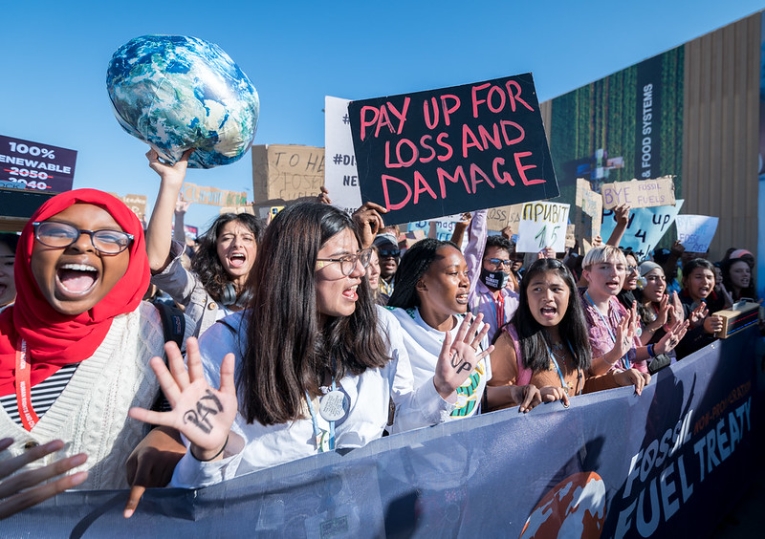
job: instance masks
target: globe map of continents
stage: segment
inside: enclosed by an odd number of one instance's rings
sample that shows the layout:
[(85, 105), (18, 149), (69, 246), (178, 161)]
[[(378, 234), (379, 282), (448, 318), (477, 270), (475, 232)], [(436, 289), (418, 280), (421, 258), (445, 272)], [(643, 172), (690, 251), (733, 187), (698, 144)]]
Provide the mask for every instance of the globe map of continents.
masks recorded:
[(224, 51), (216, 45), (198, 38), (185, 36), (148, 35), (132, 39), (115, 52), (109, 64), (107, 74), (107, 89), (118, 121), (127, 132), (154, 147), (162, 159), (172, 164), (178, 161), (186, 149), (196, 148), (188, 160), (191, 168), (209, 168), (235, 162), (247, 152), (255, 135), (259, 111), (258, 94), (248, 78)]

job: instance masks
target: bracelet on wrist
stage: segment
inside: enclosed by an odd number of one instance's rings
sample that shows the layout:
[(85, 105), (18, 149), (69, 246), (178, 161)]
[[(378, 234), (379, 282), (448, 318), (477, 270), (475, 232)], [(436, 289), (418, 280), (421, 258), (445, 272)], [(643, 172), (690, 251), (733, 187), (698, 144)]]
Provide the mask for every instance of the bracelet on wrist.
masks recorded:
[(223, 453), (227, 446), (229, 440), (230, 434), (229, 434), (220, 450), (213, 456), (207, 459), (202, 459), (198, 457), (194, 454), (193, 449), (190, 447), (189, 451), (192, 457), (196, 460), (200, 462), (210, 462), (219, 457)]
[(655, 358), (656, 356), (655, 350), (654, 349), (655, 345), (653, 344), (649, 344), (647, 347), (647, 349), (648, 353), (651, 358)]

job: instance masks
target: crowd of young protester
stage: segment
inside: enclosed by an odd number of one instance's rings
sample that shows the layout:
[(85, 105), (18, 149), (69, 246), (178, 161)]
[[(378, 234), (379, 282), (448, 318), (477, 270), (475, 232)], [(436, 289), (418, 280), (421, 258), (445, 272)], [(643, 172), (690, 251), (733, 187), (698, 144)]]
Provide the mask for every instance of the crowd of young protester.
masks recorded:
[[(186, 250), (181, 220), (187, 204), (178, 201), (188, 156), (169, 167), (152, 150), (146, 154), (151, 168), (160, 175), (160, 192), (145, 235), (136, 217), (118, 199), (91, 189), (59, 194), (40, 207), (20, 235), (0, 241), (0, 519), (68, 488), (131, 488), (124, 516), (132, 515), (145, 488), (168, 485), (195, 488), (326, 451), (359, 447), (383, 436), (514, 406), (521, 413), (548, 402), (568, 407), (577, 395), (630, 385), (638, 396), (655, 373), (714, 341), (723, 324), (716, 312), (755, 295), (753, 255), (744, 249), (730, 249), (717, 268), (703, 257), (686, 253), (680, 243), (644, 261), (618, 246), (629, 216), (629, 207), (617, 208), (617, 228), (605, 244), (597, 237), (588, 253), (543, 251), (522, 257), (508, 236), (488, 233), (486, 210), (464, 215), (450, 242), (429, 238), (401, 243), (395, 227), (384, 227), (384, 209), (369, 202), (351, 216), (331, 206), (325, 189), (317, 201), (290, 204), (267, 224), (250, 214), (223, 214), (201, 237), (195, 252)], [(157, 308), (146, 300), (150, 282), (184, 312), (183, 350), (170, 341)], [(176, 237), (169, 233), (175, 219)]]

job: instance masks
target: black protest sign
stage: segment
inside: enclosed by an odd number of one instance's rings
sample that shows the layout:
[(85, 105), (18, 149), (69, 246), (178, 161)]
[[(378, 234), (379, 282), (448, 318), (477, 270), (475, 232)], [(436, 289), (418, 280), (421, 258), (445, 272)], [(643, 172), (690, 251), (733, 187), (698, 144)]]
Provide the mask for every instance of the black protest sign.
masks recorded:
[(390, 210), (385, 218), (387, 223), (404, 223), (481, 209), (556, 197), (559, 193), (531, 73), (431, 91), (356, 101), (349, 103), (349, 113), (363, 202), (375, 202)]

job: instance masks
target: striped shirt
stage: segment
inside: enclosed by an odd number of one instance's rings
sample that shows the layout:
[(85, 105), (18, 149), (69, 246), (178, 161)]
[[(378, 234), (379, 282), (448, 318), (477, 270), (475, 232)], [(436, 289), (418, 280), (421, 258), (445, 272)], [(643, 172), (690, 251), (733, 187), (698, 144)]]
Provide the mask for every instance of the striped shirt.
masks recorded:
[[(31, 400), (32, 406), (39, 419), (43, 416), (53, 404), (63, 391), (76, 371), (80, 363), (73, 363), (64, 366), (51, 376), (32, 387), (31, 392)], [(10, 418), (16, 423), (23, 426), (19, 412), (15, 392), (8, 395), (0, 397), (0, 403)]]

